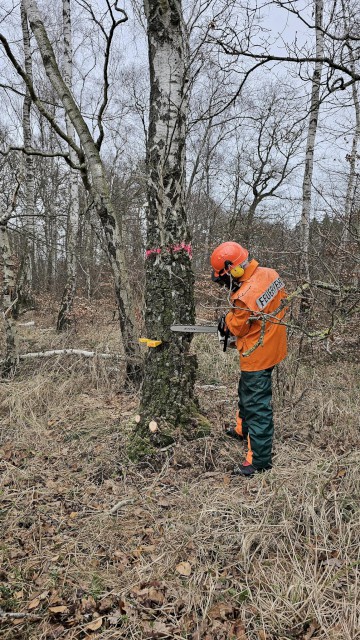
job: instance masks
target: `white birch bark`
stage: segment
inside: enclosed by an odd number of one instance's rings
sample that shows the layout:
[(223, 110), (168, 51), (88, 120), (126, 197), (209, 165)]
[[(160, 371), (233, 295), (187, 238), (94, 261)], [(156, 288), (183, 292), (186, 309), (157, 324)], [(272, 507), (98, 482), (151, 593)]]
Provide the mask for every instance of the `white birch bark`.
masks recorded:
[(92, 181), (88, 187), (91, 191), (95, 206), (103, 228), (107, 244), (108, 254), (114, 277), (116, 298), (118, 303), (120, 324), (125, 352), (128, 356), (127, 373), (130, 379), (138, 381), (140, 374), (139, 364), (140, 352), (136, 337), (131, 290), (128, 278), (122, 239), (121, 223), (116, 217), (110, 197), (108, 185), (98, 148), (68, 86), (62, 76), (56, 61), (53, 49), (48, 37), (35, 0), (23, 0), (31, 28), (36, 40), (47, 76), (78, 136), (85, 156), (88, 172)]
[[(70, 315), (73, 305), (76, 288), (77, 246), (77, 242), (79, 223), (79, 210), (78, 173), (70, 168), (69, 185), (69, 191), (70, 201), (67, 224), (66, 278), (66, 282), (63, 294), (57, 322), (57, 329), (61, 331), (70, 324)], [(64, 50), (64, 61), (63, 65), (64, 77), (64, 81), (72, 92), (73, 66), (72, 31), (71, 22), (71, 9), (70, 0), (63, 0), (63, 28)], [(75, 139), (75, 129), (68, 115), (66, 114), (66, 124), (67, 134), (71, 139)], [(70, 146), (69, 151), (70, 160), (75, 164), (77, 160), (75, 152)]]
[[(152, 87), (152, 111), (150, 125), (148, 151), (150, 169), (148, 173), (149, 195), (157, 201), (150, 204), (156, 212), (155, 216), (150, 216), (149, 242), (157, 242), (156, 247), (165, 247), (180, 240), (188, 241), (188, 231), (184, 214), (185, 132), (187, 103), (184, 90), (186, 53), (183, 33), (184, 27), (180, 23), (181, 2), (174, 0), (164, 0), (160, 1), (146, 0), (144, 4), (149, 22), (158, 22), (158, 28), (163, 31), (165, 37), (161, 38), (154, 28), (148, 30), (150, 61), (150, 76)], [(172, 173), (174, 178), (169, 180)], [(154, 15), (158, 11), (158, 16)]]
[[(33, 308), (34, 302), (31, 294), (33, 278), (33, 270), (32, 268), (34, 259), (35, 243), (33, 243), (33, 248), (30, 256), (30, 250), (26, 251), (23, 256), (17, 281), (17, 291), (19, 299), (19, 303), (17, 306), (18, 315)], [(20, 308), (25, 304), (25, 310)]]
[[(16, 326), (12, 318), (12, 310), (17, 301), (15, 266), (14, 258), (11, 247), (7, 224), (12, 213), (13, 207), (9, 207), (9, 210), (2, 215), (0, 219), (0, 252), (3, 264), (3, 276), (2, 305), (2, 313), (4, 322), (6, 338), (6, 356), (2, 366), (2, 373), (4, 377), (9, 377), (14, 374), (18, 360), (18, 346)], [(16, 190), (13, 201), (13, 205), (15, 205), (17, 190)]]
[[(141, 420), (136, 429), (141, 438), (150, 438), (158, 446), (164, 446), (174, 439), (174, 426), (187, 429), (191, 423), (191, 415), (195, 376), (196, 361), (189, 351), (191, 337), (170, 332), (170, 324), (178, 322), (194, 323), (193, 277), (190, 258), (190, 239), (185, 210), (185, 141), (187, 108), (186, 85), (187, 39), (180, 0), (145, 0), (144, 4), (147, 20), (148, 45), (150, 73), (150, 117), (147, 147), (148, 190), (146, 284), (146, 327), (147, 337), (163, 340), (161, 347), (149, 350), (146, 360), (141, 402)], [(167, 428), (149, 436), (148, 424), (153, 420)]]
[(343, 231), (341, 241), (341, 248), (345, 249), (350, 239), (351, 215), (354, 201), (356, 181), (356, 167), (358, 156), (358, 151), (360, 135), (360, 107), (357, 83), (352, 83), (352, 94), (355, 116), (355, 127), (353, 136), (351, 152), (349, 158), (349, 170), (344, 207), (344, 214)]
[(11, 301), (16, 293), (16, 281), (14, 269), (14, 257), (11, 250), (9, 234), (8, 233), (7, 222), (0, 225), (0, 247), (3, 264), (3, 284), (4, 306), (9, 306)]
[[(358, 157), (358, 152), (360, 133), (360, 107), (358, 89), (358, 83), (354, 82), (352, 85), (352, 98), (354, 107), (355, 123), (355, 127), (353, 135), (351, 152), (349, 156), (349, 170), (344, 207), (344, 218), (341, 242), (341, 249), (345, 250), (351, 236), (350, 231), (352, 210), (354, 202), (356, 183), (356, 168)], [(342, 0), (342, 4), (344, 27), (345, 32), (348, 33), (350, 25), (354, 19), (351, 13), (350, 6), (346, 4), (345, 0)], [(347, 40), (346, 44), (349, 55), (351, 71), (354, 73), (356, 72), (356, 59), (354, 54), (353, 44)]]
[(84, 357), (90, 358), (113, 359), (118, 359), (121, 357), (117, 355), (119, 354), (102, 353), (94, 351), (89, 351), (81, 349), (71, 348), (63, 349), (49, 350), (38, 352), (31, 352), (19, 355), (19, 360), (33, 359), (38, 358), (43, 358), (62, 355), (80, 355)]
[[(321, 79), (323, 64), (322, 62), (316, 62), (312, 79), (312, 84), (309, 121), (306, 148), (305, 166), (302, 191), (301, 235), (301, 242), (300, 249), (301, 253), (300, 264), (300, 275), (306, 280), (310, 280), (309, 257), (309, 240), (312, 185), (314, 158), (314, 151), (318, 122), (320, 103), (320, 95)], [(324, 55), (324, 36), (322, 31), (323, 21), (323, 0), (314, 0), (316, 35), (316, 57), (321, 59)]]
[[(49, 193), (44, 194), (46, 198), (45, 202), (46, 210), (45, 233), (47, 252), (47, 290), (54, 291), (57, 280), (58, 256), (58, 241), (56, 207), (56, 199), (59, 182), (59, 167), (57, 159), (51, 158), (49, 162), (50, 166), (50, 174), (52, 177)], [(49, 142), (48, 146), (52, 151), (56, 148), (54, 132), (50, 128), (49, 137)]]
[[(25, 203), (26, 213), (29, 223), (32, 238), (35, 237), (34, 229), (35, 219), (35, 181), (34, 160), (31, 155), (26, 155), (24, 160), (25, 164), (25, 179), (24, 183), (25, 193)], [(32, 59), (29, 28), (25, 8), (22, 0), (20, 7), (24, 56), (24, 66), (26, 72), (32, 83), (33, 79)], [(31, 114), (32, 101), (28, 87), (26, 87), (23, 105), (22, 121), (23, 129), (23, 143), (25, 148), (32, 148)], [(25, 302), (30, 293), (32, 286), (33, 275), (32, 270), (32, 263), (35, 259), (35, 254), (34, 241), (32, 241), (32, 251), (31, 249), (32, 261), (30, 257), (30, 242), (26, 244), (29, 255), (24, 258), (24, 262), (26, 265), (26, 271), (23, 275), (24, 282), (21, 295)]]

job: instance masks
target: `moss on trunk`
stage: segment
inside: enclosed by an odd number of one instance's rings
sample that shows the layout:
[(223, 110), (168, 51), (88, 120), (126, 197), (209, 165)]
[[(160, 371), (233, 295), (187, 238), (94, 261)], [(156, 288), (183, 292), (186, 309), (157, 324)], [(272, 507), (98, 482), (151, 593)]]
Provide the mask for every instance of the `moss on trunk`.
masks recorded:
[[(165, 3), (160, 3), (156, 0), (148, 0), (145, 4), (148, 26), (148, 43), (151, 93), (150, 100), (149, 132), (147, 150), (148, 195), (146, 280), (145, 299), (146, 303), (145, 322), (147, 339), (161, 340), (161, 345), (155, 348), (149, 348), (145, 364), (140, 410), (141, 421), (137, 427), (131, 447), (137, 451), (137, 457), (141, 457), (141, 446), (164, 447), (181, 437), (192, 438), (209, 431), (204, 418), (200, 419), (194, 396), (194, 387), (197, 365), (196, 356), (190, 353), (191, 335), (170, 332), (171, 324), (193, 324), (195, 320), (194, 291), (194, 279), (191, 264), (191, 241), (185, 209), (185, 146), (187, 103), (187, 80), (186, 75), (188, 48), (187, 35), (180, 1), (169, 0)], [(158, 427), (154, 434), (149, 431), (150, 421), (155, 421)]]
[(157, 421), (157, 431), (153, 434), (149, 428), (150, 422), (143, 416), (141, 416), (141, 421), (136, 427), (129, 441), (127, 449), (127, 454), (131, 461), (136, 462), (156, 457), (158, 454), (159, 449), (170, 446), (182, 438), (189, 441), (210, 435), (211, 429), (211, 425), (209, 421), (205, 416), (201, 414), (196, 404), (187, 405), (187, 410), (182, 414), (176, 422), (170, 423), (163, 418)]

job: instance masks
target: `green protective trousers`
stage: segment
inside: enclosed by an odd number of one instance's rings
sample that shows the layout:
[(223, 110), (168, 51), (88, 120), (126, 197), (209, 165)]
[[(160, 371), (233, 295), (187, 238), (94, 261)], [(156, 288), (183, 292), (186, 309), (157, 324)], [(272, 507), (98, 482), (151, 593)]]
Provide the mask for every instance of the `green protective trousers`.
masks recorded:
[(272, 403), (272, 383), (271, 376), (273, 368), (257, 371), (242, 371), (238, 388), (239, 402), (238, 400), (239, 414), (242, 420), (242, 428), (244, 437), (249, 436), (249, 453), (247, 459), (256, 469), (262, 469), (271, 468), (272, 462), (272, 445), (274, 429)]

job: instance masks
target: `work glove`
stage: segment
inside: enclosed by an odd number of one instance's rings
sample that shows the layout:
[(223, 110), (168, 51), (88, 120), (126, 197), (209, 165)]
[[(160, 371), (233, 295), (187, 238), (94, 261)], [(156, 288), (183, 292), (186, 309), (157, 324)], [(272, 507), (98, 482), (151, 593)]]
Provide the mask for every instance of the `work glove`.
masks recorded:
[(218, 325), (218, 335), (222, 337), (225, 337), (227, 330), (225, 320), (225, 314), (224, 314), (219, 318)]
[(215, 276), (214, 271), (212, 271), (212, 273), (211, 277), (212, 281), (220, 286), (224, 286), (228, 289), (230, 289), (231, 281), (229, 274), (225, 274), (221, 276)]
[(226, 325), (225, 318), (225, 314), (220, 317), (218, 324), (218, 328), (217, 332), (219, 341), (223, 348), (223, 350), (225, 353), (228, 347), (232, 348), (236, 347), (236, 337), (232, 335)]
[(219, 320), (218, 323), (218, 332), (217, 330), (219, 342), (223, 345), (223, 351), (225, 352), (227, 348), (229, 336), (230, 336), (230, 332), (226, 325), (225, 319), (225, 315), (222, 315)]

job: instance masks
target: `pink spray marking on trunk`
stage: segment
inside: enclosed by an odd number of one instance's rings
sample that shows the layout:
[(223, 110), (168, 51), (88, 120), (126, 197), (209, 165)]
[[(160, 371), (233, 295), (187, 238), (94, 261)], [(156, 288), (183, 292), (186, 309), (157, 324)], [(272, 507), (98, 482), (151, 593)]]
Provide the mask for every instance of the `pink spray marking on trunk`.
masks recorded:
[[(183, 250), (188, 253), (188, 254), (191, 260), (192, 256), (192, 248), (191, 243), (187, 244), (183, 242), (182, 243), (174, 245), (169, 245), (171, 246), (165, 248), (164, 250), (170, 252), (177, 252), (181, 250)], [(150, 249), (146, 250), (145, 255), (146, 259), (152, 255), (153, 254), (160, 254), (162, 250), (161, 248), (152, 248), (154, 249)]]

